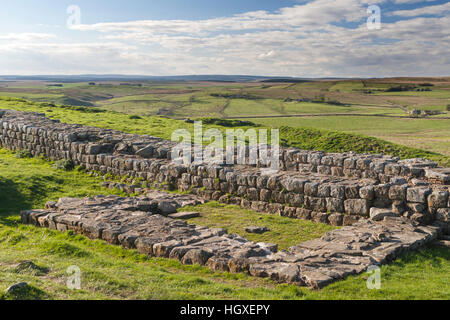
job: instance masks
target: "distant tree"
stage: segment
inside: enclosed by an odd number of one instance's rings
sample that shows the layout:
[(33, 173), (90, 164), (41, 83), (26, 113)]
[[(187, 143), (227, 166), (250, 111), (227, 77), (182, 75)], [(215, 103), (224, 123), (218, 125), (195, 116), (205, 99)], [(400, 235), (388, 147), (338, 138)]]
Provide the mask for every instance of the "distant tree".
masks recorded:
[(449, 103), (446, 107), (446, 111), (450, 111), (450, 105)]

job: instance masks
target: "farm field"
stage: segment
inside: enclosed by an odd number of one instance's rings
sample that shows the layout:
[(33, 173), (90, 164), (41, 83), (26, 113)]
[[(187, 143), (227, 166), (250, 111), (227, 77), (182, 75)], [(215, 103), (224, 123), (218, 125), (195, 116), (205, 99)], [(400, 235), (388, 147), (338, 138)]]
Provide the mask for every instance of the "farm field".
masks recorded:
[[(298, 83), (246, 82), (239, 83), (219, 82), (156, 82), (146, 81), (126, 83), (112, 82), (90, 84), (86, 83), (8, 82), (0, 82), (0, 96), (29, 99), (33, 101), (85, 106), (100, 107), (107, 110), (144, 115), (163, 115), (176, 118), (204, 116), (213, 117), (222, 117), (275, 115), (313, 113), (360, 113), (394, 115), (407, 115), (411, 109), (440, 111), (442, 116), (448, 115), (446, 109), (450, 101), (450, 78), (425, 78), (423, 79), (406, 79), (338, 80), (305, 81)], [(408, 91), (387, 91), (398, 88)]]
[[(82, 106), (132, 115), (161, 117), (179, 120), (204, 118), (235, 119), (247, 120), (269, 127), (291, 126), (297, 128), (302, 127), (338, 131), (364, 135), (378, 138), (405, 146), (422, 149), (449, 156), (450, 150), (450, 78), (394, 78), (390, 79), (346, 80), (326, 80), (290, 82), (253, 81), (249, 82), (178, 81), (174, 82), (152, 81), (136, 81), (122, 83), (115, 81), (90, 83), (57, 83), (37, 81), (0, 82), (0, 97), (14, 97), (37, 102), (46, 102), (58, 105)], [(412, 115), (414, 109), (416, 114)]]
[[(428, 119), (416, 119), (406, 118), (402, 119), (394, 118), (379, 117), (321, 116), (315, 117), (288, 117), (276, 119), (276, 126), (280, 127), (284, 126), (319, 129), (332, 130), (365, 135), (375, 137), (395, 143), (415, 148), (419, 148), (450, 156), (450, 120)], [(246, 118), (246, 120), (267, 126), (273, 125), (273, 119), (259, 118)]]

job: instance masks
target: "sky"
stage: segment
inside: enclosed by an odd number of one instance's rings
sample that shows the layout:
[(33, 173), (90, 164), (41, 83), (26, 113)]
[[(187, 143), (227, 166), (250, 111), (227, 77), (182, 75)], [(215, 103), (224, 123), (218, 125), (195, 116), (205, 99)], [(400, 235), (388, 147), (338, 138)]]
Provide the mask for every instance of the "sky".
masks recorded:
[(450, 76), (450, 1), (436, 0), (196, 0), (20, 0), (3, 2), (0, 12), (0, 75), (113, 74), (140, 75), (195, 75), (218, 74), (310, 77), (366, 77), (415, 76)]

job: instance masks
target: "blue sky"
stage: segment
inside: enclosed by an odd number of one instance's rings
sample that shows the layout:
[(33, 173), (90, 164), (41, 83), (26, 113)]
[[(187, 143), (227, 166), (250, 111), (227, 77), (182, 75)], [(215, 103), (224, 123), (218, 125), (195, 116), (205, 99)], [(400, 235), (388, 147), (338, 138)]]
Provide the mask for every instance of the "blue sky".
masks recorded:
[[(151, 1), (135, 0), (69, 0), (19, 0), (3, 3), (0, 12), (0, 74), (57, 74), (112, 73), (158, 75), (203, 74), (240, 74), (312, 77), (338, 77), (429, 76), (450, 75), (450, 52), (449, 48), (450, 2), (441, 0), (260, 0), (256, 1), (178, 0)], [(368, 14), (366, 10), (369, 5), (377, 5), (381, 11), (381, 24), (379, 29), (369, 29), (367, 25)], [(66, 26), (69, 15), (66, 8), (75, 4), (80, 10), (80, 24)]]

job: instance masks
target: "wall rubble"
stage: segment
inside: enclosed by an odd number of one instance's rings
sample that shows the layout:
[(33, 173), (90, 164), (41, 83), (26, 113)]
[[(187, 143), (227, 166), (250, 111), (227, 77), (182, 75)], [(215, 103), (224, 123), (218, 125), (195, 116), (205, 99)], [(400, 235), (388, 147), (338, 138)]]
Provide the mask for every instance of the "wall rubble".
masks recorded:
[(393, 259), (406, 250), (413, 250), (439, 237), (440, 227), (435, 225), (421, 226), (405, 218), (389, 217), (381, 221), (362, 220), (354, 225), (335, 230), (326, 234), (321, 238), (302, 243), (288, 250), (278, 251), (276, 244), (252, 242), (238, 235), (228, 233), (223, 229), (211, 229), (164, 217), (161, 213), (169, 213), (164, 208), (175, 208), (201, 201), (190, 195), (175, 195), (154, 193), (136, 198), (111, 196), (99, 196), (84, 199), (70, 198), (63, 198), (56, 202), (47, 203), (45, 209), (25, 211), (21, 213), (22, 222), (63, 232), (68, 230), (85, 235), (92, 239), (99, 239), (131, 249), (135, 248), (143, 254), (179, 260), (183, 264), (194, 264), (203, 265), (215, 271), (230, 272), (245, 272), (253, 276), (270, 278), (279, 282), (321, 288), (333, 282), (362, 272), (371, 266), (377, 266)]

